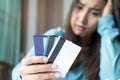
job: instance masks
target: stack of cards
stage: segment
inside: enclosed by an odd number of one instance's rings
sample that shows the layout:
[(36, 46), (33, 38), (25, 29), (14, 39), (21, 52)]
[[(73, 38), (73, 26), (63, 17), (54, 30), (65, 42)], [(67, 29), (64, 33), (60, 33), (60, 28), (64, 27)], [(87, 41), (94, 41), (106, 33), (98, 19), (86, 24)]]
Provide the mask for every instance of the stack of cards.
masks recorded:
[(60, 71), (61, 75), (61, 77), (65, 77), (65, 76), (69, 70), (74, 61), (79, 53), (81, 49), (81, 47), (75, 44), (70, 41), (66, 40), (62, 37), (61, 36), (49, 35), (34, 35), (34, 39), (35, 55), (38, 56), (47, 56), (49, 59), (48, 63), (54, 63), (58, 65), (58, 71)]

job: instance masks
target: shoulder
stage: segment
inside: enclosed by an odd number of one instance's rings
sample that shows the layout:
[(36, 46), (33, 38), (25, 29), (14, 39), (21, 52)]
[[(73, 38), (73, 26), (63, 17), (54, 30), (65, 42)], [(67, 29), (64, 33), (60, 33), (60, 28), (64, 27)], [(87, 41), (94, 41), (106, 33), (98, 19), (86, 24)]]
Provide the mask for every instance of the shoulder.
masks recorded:
[(62, 27), (59, 27), (51, 29), (44, 33), (46, 35), (55, 35), (60, 36), (64, 36), (64, 32), (65, 33), (63, 28)]

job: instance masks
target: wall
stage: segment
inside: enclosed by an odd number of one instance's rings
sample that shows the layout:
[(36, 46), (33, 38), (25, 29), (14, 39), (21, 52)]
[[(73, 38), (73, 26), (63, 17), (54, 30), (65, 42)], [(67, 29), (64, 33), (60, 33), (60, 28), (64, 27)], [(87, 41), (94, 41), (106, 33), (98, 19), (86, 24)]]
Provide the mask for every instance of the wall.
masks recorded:
[(21, 44), (22, 52), (28, 52), (28, 51), (33, 45), (33, 35), (36, 34), (41, 34), (50, 29), (58, 26), (62, 26), (63, 27), (66, 17), (67, 14), (71, 3), (73, 1), (71, 0), (22, 0), (24, 5), (23, 5), (22, 9), (23, 13), (21, 14), (25, 17), (22, 17), (22, 23), (23, 27), (22, 25), (23, 32), (21, 37), (22, 39), (22, 43), (24, 44)]

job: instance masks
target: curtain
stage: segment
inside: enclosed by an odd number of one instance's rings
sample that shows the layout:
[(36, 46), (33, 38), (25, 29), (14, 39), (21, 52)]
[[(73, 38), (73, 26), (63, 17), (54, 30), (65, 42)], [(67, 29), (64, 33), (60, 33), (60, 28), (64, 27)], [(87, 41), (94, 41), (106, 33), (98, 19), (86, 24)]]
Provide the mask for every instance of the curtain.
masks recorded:
[(18, 63), (19, 59), (20, 49), (20, 29), (21, 31), (20, 24), (20, 19), (21, 15), (20, 17), (21, 11), (21, 0), (0, 0), (0, 61), (3, 61), (8, 63), (12, 66), (14, 66)]

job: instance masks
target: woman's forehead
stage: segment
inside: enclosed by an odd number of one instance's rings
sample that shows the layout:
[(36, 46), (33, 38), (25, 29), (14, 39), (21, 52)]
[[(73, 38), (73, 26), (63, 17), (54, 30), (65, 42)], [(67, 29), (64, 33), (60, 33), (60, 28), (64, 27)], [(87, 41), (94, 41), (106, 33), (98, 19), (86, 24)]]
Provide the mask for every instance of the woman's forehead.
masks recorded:
[(99, 8), (104, 7), (105, 3), (105, 0), (78, 0), (77, 3), (80, 3), (84, 5), (88, 5), (92, 7), (101, 7)]

